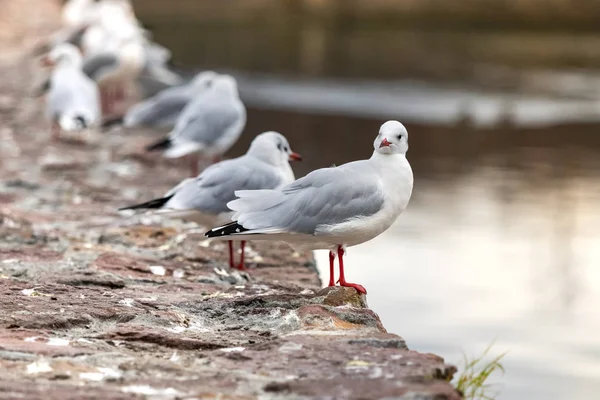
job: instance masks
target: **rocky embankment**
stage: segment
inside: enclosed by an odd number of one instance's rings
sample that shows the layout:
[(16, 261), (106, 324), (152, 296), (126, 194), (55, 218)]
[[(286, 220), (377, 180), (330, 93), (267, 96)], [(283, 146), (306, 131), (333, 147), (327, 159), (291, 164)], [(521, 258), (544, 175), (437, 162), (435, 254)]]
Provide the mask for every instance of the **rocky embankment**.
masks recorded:
[(185, 175), (186, 167), (149, 158), (140, 150), (152, 138), (143, 132), (100, 134), (58, 143), (50, 142), (40, 102), (27, 94), (34, 84), (35, 66), (27, 53), (39, 37), (51, 31), (58, 12), (52, 1), (18, 0), (0, 3), (0, 15), (19, 29), (3, 25), (0, 68), (0, 398), (46, 399), (195, 398), (365, 398), (456, 399), (461, 397), (448, 382), (456, 369), (437, 356), (408, 350), (402, 337), (386, 332), (378, 317), (352, 288), (322, 288), (311, 254), (297, 254), (284, 245), (252, 244), (247, 273), (227, 269), (225, 245), (203, 241), (202, 228), (141, 216), (122, 217), (114, 211), (120, 206), (161, 194)]

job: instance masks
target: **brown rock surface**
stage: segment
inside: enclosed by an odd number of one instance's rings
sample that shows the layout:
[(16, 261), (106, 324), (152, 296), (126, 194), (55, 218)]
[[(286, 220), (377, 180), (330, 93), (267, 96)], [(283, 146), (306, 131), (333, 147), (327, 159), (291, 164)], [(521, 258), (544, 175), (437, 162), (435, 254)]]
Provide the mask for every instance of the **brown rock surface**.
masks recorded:
[[(447, 382), (456, 370), (438, 357), (408, 350), (402, 338), (386, 332), (376, 314), (366, 307), (366, 299), (350, 288), (322, 288), (311, 254), (301, 255), (280, 244), (251, 244), (249, 271), (240, 273), (226, 268), (226, 247), (221, 243), (206, 244), (198, 227), (147, 216), (119, 216), (115, 211), (119, 206), (158, 195), (185, 176), (185, 168), (163, 161), (156, 162), (136, 155), (151, 138), (142, 132), (97, 134), (86, 143), (50, 142), (39, 102), (25, 95), (33, 83), (32, 60), (25, 53), (50, 27), (28, 21), (22, 41), (7, 34), (2, 45), (21, 56), (0, 59), (0, 93), (5, 97), (0, 108), (0, 367), (0, 398), (82, 398), (113, 399), (146, 398), (357, 398), (457, 399), (461, 397)], [(0, 1), (0, 11), (7, 4), (44, 8), (45, 24), (57, 16), (51, 2), (20, 0), (16, 3)]]

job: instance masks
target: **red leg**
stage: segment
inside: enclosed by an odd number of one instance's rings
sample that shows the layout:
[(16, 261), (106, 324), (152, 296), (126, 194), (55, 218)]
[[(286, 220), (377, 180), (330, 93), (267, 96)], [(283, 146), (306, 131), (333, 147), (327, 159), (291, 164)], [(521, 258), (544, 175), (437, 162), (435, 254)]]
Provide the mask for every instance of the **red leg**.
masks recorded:
[(118, 110), (118, 114), (120, 114), (123, 109), (123, 106), (125, 102), (126, 96), (126, 90), (125, 86), (126, 85), (121, 82), (119, 82), (116, 87), (115, 100), (115, 110)]
[(245, 270), (244, 260), (245, 250), (245, 241), (241, 241), (241, 252), (240, 261), (237, 267), (238, 270)]
[(189, 158), (190, 167), (190, 171), (191, 177), (196, 177), (199, 173), (198, 165), (199, 163), (199, 158), (198, 154), (191, 154), (187, 157)]
[(111, 88), (110, 107), (110, 111), (111, 115), (114, 115), (115, 113), (117, 103), (118, 93), (118, 86), (113, 85)]
[(217, 155), (212, 158), (212, 163), (214, 164), (220, 162), (222, 159), (221, 155)]
[(234, 266), (234, 258), (233, 245), (233, 241), (228, 241), (229, 249), (229, 264), (230, 268), (233, 268)]
[(116, 93), (114, 83), (113, 85), (112, 83), (107, 86), (106, 91), (106, 115), (111, 117), (114, 113), (115, 105)]
[(101, 106), (102, 115), (105, 116), (109, 115), (108, 114), (108, 105), (107, 92), (105, 88), (101, 88), (100, 90)]
[(116, 92), (116, 100), (119, 102), (123, 102), (123, 101), (125, 98), (125, 91), (124, 84), (120, 82), (117, 87)]
[(329, 258), (330, 272), (329, 285), (327, 286), (335, 286), (334, 275), (334, 269), (335, 253), (332, 251), (329, 252)]
[(346, 282), (344, 272), (343, 260), (344, 252), (342, 246), (338, 246), (338, 252), (339, 264), (340, 276), (339, 280), (340, 286), (347, 287), (351, 287), (355, 288), (358, 292), (366, 294), (366, 290), (362, 285), (351, 283)]
[(52, 121), (51, 130), (51, 140), (54, 141), (58, 141), (60, 138), (61, 129), (59, 124), (55, 121)]

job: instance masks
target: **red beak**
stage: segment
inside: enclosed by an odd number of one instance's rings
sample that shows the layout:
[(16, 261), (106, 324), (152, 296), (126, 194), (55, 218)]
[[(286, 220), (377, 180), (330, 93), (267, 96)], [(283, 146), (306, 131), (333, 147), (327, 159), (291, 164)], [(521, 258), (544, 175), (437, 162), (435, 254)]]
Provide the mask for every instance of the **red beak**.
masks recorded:
[(54, 64), (51, 59), (47, 56), (44, 56), (40, 61), (41, 65), (46, 67), (50, 67), (54, 65)]
[(289, 160), (292, 161), (302, 161), (302, 156), (300, 154), (293, 152), (289, 155)]
[(382, 147), (389, 147), (392, 143), (387, 140), (387, 138), (384, 138), (379, 147), (381, 148)]

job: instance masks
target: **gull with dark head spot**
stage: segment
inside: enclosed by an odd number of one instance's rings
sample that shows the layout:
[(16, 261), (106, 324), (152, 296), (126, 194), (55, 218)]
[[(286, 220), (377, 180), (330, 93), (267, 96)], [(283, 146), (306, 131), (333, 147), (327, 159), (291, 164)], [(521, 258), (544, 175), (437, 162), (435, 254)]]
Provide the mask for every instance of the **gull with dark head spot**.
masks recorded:
[[(186, 179), (170, 191), (163, 197), (140, 204), (123, 208), (122, 210), (135, 209), (153, 210), (169, 217), (178, 218), (199, 223), (207, 226), (211, 226), (231, 220), (232, 211), (227, 207), (227, 203), (236, 198), (235, 191), (242, 190), (275, 189), (294, 181), (294, 174), (289, 164), (289, 160), (301, 160), (300, 156), (292, 151), (288, 142), (284, 136), (276, 132), (266, 132), (257, 136), (252, 142), (249, 149), (245, 155), (234, 159), (222, 161), (212, 165), (195, 178)], [(237, 269), (244, 269), (244, 239), (241, 245), (242, 252)], [(234, 266), (232, 238), (229, 243), (230, 267)]]
[(363, 286), (345, 281), (343, 258), (346, 247), (357, 245), (369, 241), (387, 230), (407, 206), (412, 193), (413, 183), (413, 174), (406, 156), (408, 148), (408, 132), (399, 121), (388, 121), (382, 125), (374, 142), (374, 151), (370, 159), (351, 162), (337, 167), (319, 169), (279, 189), (265, 190), (242, 190), (235, 193), (238, 198), (228, 203), (228, 207), (235, 212), (233, 216), (235, 222), (213, 229), (206, 233), (206, 237), (230, 240), (278, 240), (287, 242), (296, 248), (309, 250), (320, 249), (329, 249), (330, 269), (329, 286), (334, 286), (334, 259), (339, 258), (339, 282), (341, 286), (353, 287), (361, 293), (367, 293)]

